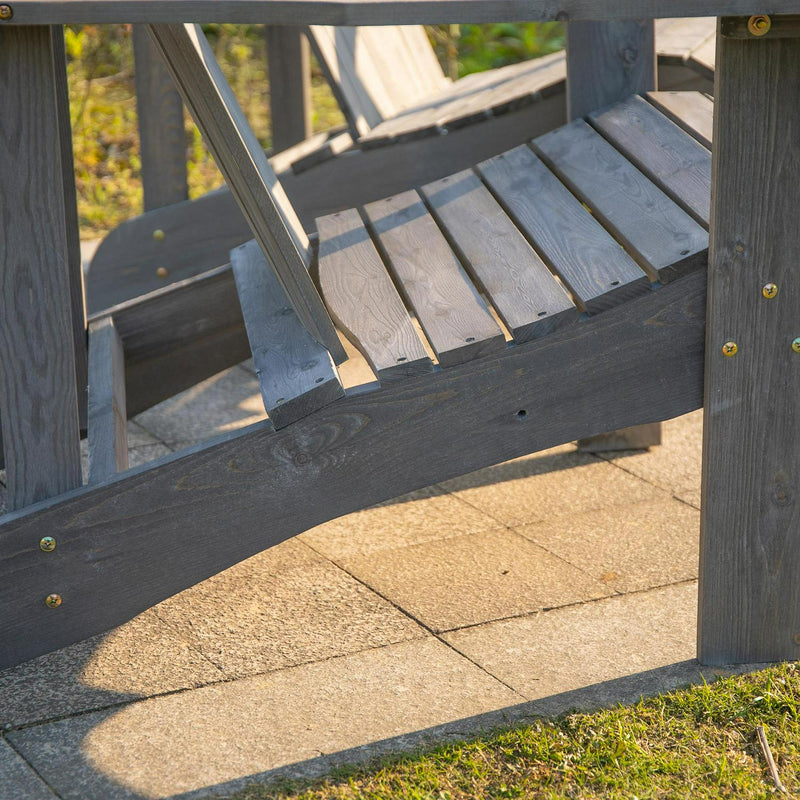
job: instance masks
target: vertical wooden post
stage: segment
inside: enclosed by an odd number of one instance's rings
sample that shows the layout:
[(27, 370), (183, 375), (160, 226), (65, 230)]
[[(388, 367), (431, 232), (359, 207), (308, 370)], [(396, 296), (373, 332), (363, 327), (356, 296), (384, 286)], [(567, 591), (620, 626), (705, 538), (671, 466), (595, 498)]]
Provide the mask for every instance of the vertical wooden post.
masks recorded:
[(311, 136), (310, 85), (310, 58), (308, 41), (301, 26), (278, 26), (270, 25), (265, 27), (268, 68), (272, 133), (272, 148), (275, 154)]
[(718, 29), (715, 87), (712, 210), (708, 291), (698, 650), (702, 663), (758, 662), (800, 658), (800, 414), (800, 353), (792, 348), (800, 332), (800, 283), (797, 214), (800, 203), (800, 152), (797, 145), (800, 116), (800, 38), (725, 38)]
[[(650, 19), (603, 22), (572, 22), (567, 25), (567, 98), (568, 118), (572, 120), (586, 116), (590, 112), (626, 98), (632, 94), (653, 90), (656, 86), (656, 61), (654, 35), (654, 21)], [(661, 427), (657, 423), (606, 433), (580, 440), (577, 445), (582, 452), (597, 452), (630, 449), (643, 449), (661, 443)]]
[(77, 394), (69, 267), (69, 240), (65, 223), (64, 179), (53, 29), (42, 25), (0, 28), (0, 196), (14, 201), (0, 203), (0, 411), (7, 477), (9, 511), (66, 491), (81, 484)]
[(186, 146), (184, 124), (183, 103), (165, 63), (153, 44), (147, 31), (143, 26), (134, 25), (133, 36), (135, 64), (135, 81), (144, 195), (144, 210), (147, 211), (189, 199), (186, 170)]

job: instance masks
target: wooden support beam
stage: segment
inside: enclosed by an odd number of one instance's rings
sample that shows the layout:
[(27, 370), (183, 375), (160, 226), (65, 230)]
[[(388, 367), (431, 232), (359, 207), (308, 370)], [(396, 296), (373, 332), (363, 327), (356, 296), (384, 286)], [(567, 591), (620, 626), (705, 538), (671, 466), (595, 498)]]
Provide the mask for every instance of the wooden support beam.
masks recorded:
[(94, 484), (128, 468), (126, 399), (125, 394), (125, 369), (123, 347), (112, 317), (105, 317), (92, 323), (89, 329), (89, 422), (88, 435), (89, 457), (89, 482)]
[(70, 236), (66, 229), (61, 105), (58, 98), (58, 58), (53, 31), (46, 27), (0, 27), (0, 185), (5, 202), (0, 205), (0, 412), (8, 482), (8, 507), (15, 510), (81, 485), (78, 401), (76, 388), (75, 335), (70, 276)]
[(272, 152), (276, 153), (303, 141), (311, 136), (310, 64), (310, 50), (308, 40), (301, 26), (270, 26), (264, 29), (266, 41), (272, 134)]
[[(121, 624), (141, 611), (247, 557), (322, 522), (428, 485), (604, 429), (670, 418), (701, 406), (705, 319), (705, 272), (701, 270), (614, 310), (556, 332), (552, 336), (414, 380), (392, 383), (371, 392), (356, 392), (277, 432), (264, 422), (210, 444), (167, 457), (149, 468), (137, 468), (96, 487), (86, 488), (2, 520), (0, 536), (0, 669)], [(37, 544), (44, 534), (57, 540), (56, 552), (43, 554)], [(63, 596), (61, 608), (49, 609), (43, 599), (53, 591)]]
[[(735, 39), (718, 36), (712, 194), (715, 198), (711, 227), (702, 510), (698, 647), (700, 661), (711, 664), (794, 660), (800, 657), (800, 468), (800, 418), (796, 412), (800, 388), (800, 354), (792, 348), (800, 333), (797, 314), (800, 296), (797, 266), (797, 209), (800, 205), (800, 155), (796, 144), (800, 120), (800, 38)], [(775, 297), (765, 296), (763, 286), (772, 283), (778, 288)]]
[(186, 140), (182, 99), (173, 82), (167, 67), (152, 41), (145, 26), (136, 25), (132, 27), (135, 67), (135, 83), (145, 212), (189, 199), (186, 165)]

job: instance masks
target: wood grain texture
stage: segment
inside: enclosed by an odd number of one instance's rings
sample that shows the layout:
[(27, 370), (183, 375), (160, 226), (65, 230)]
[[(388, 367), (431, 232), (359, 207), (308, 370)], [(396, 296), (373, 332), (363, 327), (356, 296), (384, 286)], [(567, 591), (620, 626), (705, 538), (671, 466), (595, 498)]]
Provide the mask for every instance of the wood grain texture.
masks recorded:
[(685, 64), (691, 55), (692, 51), (709, 39), (713, 39), (716, 34), (716, 17), (711, 17), (659, 19), (655, 21), (655, 33), (659, 59), (674, 64)]
[[(353, 394), (276, 433), (264, 422), (219, 441), (129, 472), (95, 488), (79, 491), (25, 513), (6, 516), (0, 527), (0, 667), (6, 667), (114, 627), (166, 597), (272, 545), (324, 521), (452, 477), (610, 428), (655, 421), (691, 411), (701, 405), (705, 315), (705, 275), (699, 271), (602, 316), (563, 329), (548, 337), (416, 380), (391, 384), (376, 391)], [(58, 539), (57, 559), (42, 559), (37, 544), (44, 532)], [(65, 601), (56, 614), (42, 603), (42, 586), (58, 589)], [(236, 521), (236, 535), (230, 535), (232, 513)]]
[(314, 339), (301, 323), (257, 243), (252, 240), (231, 252), (231, 260), (239, 299), (265, 408), (275, 429), (283, 428), (345, 395), (334, 364), (327, 350)]
[(464, 362), (503, 349), (505, 345), (503, 334), (417, 193), (410, 191), (365, 206), (365, 212), (383, 257), (392, 272), (409, 305), (414, 311), (442, 367)]
[(357, 211), (353, 209), (317, 219), (319, 238), (318, 271), (320, 286), (328, 308), (339, 328), (348, 336), (364, 355), (381, 383), (429, 373), (433, 370), (433, 364), (391, 279)]
[(677, 205), (618, 151), (581, 119), (533, 141), (533, 149), (626, 248), (653, 281), (668, 282), (687, 272), (707, 265), (708, 234), (701, 226)]
[[(720, 38), (713, 156), (716, 205), (712, 227), (709, 286), (700, 579), (699, 657), (705, 664), (797, 659), (800, 654), (800, 556), (798, 491), (800, 476), (800, 421), (796, 412), (800, 380), (800, 356), (792, 351), (791, 342), (798, 335), (797, 230), (796, 210), (800, 201), (800, 154), (796, 145), (800, 106), (789, 99), (800, 97), (800, 39), (756, 41)], [(760, 289), (768, 280), (779, 286), (777, 298), (764, 299)], [(736, 341), (739, 354), (725, 358), (721, 349), (726, 341)]]
[[(765, 35), (767, 39), (782, 38), (800, 38), (800, 15), (785, 14), (771, 17), (771, 26)], [(720, 35), (730, 38), (752, 39), (753, 37), (748, 25), (750, 16), (736, 16), (724, 17), (721, 21)]]
[(641, 269), (569, 191), (525, 145), (478, 164), (478, 170), (497, 198), (547, 263), (566, 283), (580, 307), (591, 313), (597, 313), (649, 290), (649, 280)]
[(633, 97), (611, 108), (590, 114), (589, 121), (597, 129), (671, 197), (706, 228), (709, 224), (711, 197), (711, 155), (709, 151), (639, 96)]
[(582, 118), (590, 112), (621, 100), (632, 94), (655, 89), (656, 71), (654, 26), (653, 18), (623, 21), (571, 22), (567, 27), (567, 113), (570, 120)]
[(264, 28), (266, 42), (270, 100), (270, 114), (273, 152), (280, 152), (311, 136), (310, 53), (308, 41), (301, 26), (281, 26), (269, 25)]
[(800, 0), (772, 0), (768, 7), (754, 7), (752, 0), (560, 0), (556, 4), (549, 0), (123, 0), (15, 0), (12, 24), (67, 24), (136, 22), (175, 23), (190, 21), (268, 24), (379, 25), (469, 23), (494, 22), (501, 20), (599, 20), (670, 17), (748, 15), (755, 13), (790, 14), (800, 12)]
[(423, 186), (421, 192), (456, 253), (486, 293), (516, 342), (523, 342), (546, 335), (562, 326), (576, 323), (579, 312), (568, 295), (474, 172), (468, 170)]
[(186, 166), (187, 150), (183, 104), (169, 71), (145, 27), (135, 25), (133, 31), (135, 86), (145, 211), (188, 200), (188, 190)]
[(199, 25), (150, 26), (150, 31), (171, 71), (184, 99), (257, 240), (267, 256), (296, 312), (313, 337), (329, 349), (338, 364), (347, 358), (329, 317), (308, 273), (307, 237), (220, 69)]
[(81, 485), (78, 403), (76, 390), (75, 343), (70, 287), (69, 242), (65, 225), (64, 177), (56, 89), (54, 39), (49, 27), (0, 28), (0, 184), (4, 197), (14, 200), (0, 204), (0, 405), (9, 508), (16, 509)]
[(660, 111), (710, 150), (712, 146), (713, 128), (713, 100), (701, 92), (659, 92), (647, 92), (647, 99)]
[(125, 361), (122, 343), (111, 317), (105, 317), (92, 323), (89, 329), (89, 424), (88, 433), (89, 483), (94, 484), (128, 468), (127, 427), (125, 373)]

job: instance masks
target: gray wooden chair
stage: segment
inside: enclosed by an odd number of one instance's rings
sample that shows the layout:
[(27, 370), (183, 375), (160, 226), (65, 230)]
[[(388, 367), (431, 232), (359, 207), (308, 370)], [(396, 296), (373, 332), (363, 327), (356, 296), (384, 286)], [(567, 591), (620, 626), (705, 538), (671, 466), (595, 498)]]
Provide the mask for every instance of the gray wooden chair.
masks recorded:
[[(390, 197), (320, 217), (316, 253), (230, 90), (199, 27), (161, 24), (149, 27), (255, 238), (233, 249), (230, 264), (95, 316), (89, 324), (89, 486), (44, 501), (10, 464), (9, 514), (0, 526), (1, 540), (28, 543), (0, 562), (4, 608), (0, 629), (0, 666), (13, 664), (110, 628), (164, 598), (254, 553), (330, 518), (488, 465), (605, 430), (666, 419), (701, 406), (705, 292), (710, 194), (711, 100), (700, 93), (633, 96), (467, 169)], [(128, 472), (124, 418), (208, 373), (208, 361), (241, 358), (252, 352), (269, 421)], [(364, 353), (376, 381), (346, 392), (336, 371), (346, 354), (333, 323)], [(218, 536), (236, 517), (236, 536)]]

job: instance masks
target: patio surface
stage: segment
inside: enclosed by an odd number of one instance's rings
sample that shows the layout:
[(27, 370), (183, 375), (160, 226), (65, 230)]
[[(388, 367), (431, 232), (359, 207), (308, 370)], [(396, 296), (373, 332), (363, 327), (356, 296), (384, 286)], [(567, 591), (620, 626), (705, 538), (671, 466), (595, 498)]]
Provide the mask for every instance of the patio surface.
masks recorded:
[[(579, 454), (572, 444), (496, 466), (324, 524), (234, 567), (166, 601), (114, 631), (0, 673), (0, 800), (221, 797), (256, 780), (323, 773), (334, 765), (471, 733), (541, 714), (629, 701), (702, 679), (695, 648), (702, 411), (665, 423), (663, 445), (648, 453)], [(128, 423), (132, 466), (216, 434), (264, 418), (253, 367), (244, 363), (145, 413)], [(344, 368), (344, 381), (355, 384), (365, 377), (358, 360)]]

